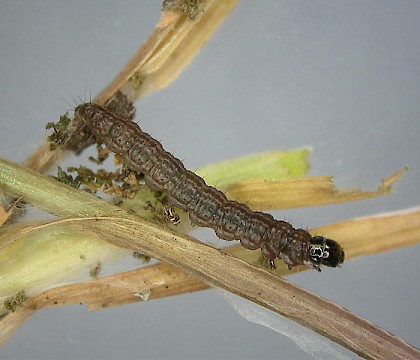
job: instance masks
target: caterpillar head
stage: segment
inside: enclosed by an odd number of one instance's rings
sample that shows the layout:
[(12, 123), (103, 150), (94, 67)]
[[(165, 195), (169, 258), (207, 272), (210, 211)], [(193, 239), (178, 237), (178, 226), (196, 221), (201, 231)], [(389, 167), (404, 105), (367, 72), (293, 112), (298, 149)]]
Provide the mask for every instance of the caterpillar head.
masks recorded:
[(315, 236), (310, 239), (309, 255), (310, 261), (315, 268), (320, 271), (321, 264), (330, 267), (337, 267), (343, 263), (345, 256), (344, 252), (340, 245), (336, 241), (320, 236)]

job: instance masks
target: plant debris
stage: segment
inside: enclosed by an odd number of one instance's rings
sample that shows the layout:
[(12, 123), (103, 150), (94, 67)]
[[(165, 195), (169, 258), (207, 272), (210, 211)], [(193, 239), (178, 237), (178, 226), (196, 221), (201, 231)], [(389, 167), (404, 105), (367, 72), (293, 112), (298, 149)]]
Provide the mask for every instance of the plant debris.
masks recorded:
[(58, 147), (62, 146), (68, 142), (71, 137), (71, 133), (70, 128), (71, 119), (67, 111), (65, 114), (60, 116), (59, 121), (55, 123), (53, 122), (48, 122), (46, 125), (46, 130), (53, 129), (53, 133), (48, 136), (49, 145), (50, 151), (54, 150)]
[(188, 15), (189, 19), (191, 20), (195, 20), (195, 19), (198, 14), (200, 10), (200, 4), (203, 0), (164, 0), (162, 4), (162, 11), (168, 10), (171, 11), (181, 12)]
[(20, 290), (17, 294), (6, 299), (3, 303), (4, 308), (9, 311), (14, 312), (17, 307), (19, 306), (28, 299), (28, 297), (25, 292), (25, 290)]

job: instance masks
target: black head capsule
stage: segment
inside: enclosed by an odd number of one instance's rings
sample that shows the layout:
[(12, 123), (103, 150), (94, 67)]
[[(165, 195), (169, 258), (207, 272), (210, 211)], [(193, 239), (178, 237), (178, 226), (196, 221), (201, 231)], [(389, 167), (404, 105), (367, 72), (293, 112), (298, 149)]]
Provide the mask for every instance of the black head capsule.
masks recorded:
[(329, 267), (337, 267), (343, 263), (345, 256), (344, 252), (340, 245), (336, 241), (320, 236), (315, 236), (310, 239), (309, 256), (310, 263), (317, 269), (320, 270), (321, 264)]

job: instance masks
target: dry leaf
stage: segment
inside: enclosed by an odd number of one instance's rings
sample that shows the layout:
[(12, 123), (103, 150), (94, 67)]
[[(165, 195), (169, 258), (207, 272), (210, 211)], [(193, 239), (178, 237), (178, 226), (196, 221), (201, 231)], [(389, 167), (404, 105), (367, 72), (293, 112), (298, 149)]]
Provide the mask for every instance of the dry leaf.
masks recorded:
[(346, 202), (361, 200), (385, 195), (391, 191), (391, 187), (402, 175), (407, 170), (404, 168), (383, 180), (377, 191), (371, 192), (366, 192), (359, 189), (337, 189), (332, 181), (332, 177), (326, 176), (280, 179), (275, 181), (261, 180), (251, 180), (238, 183), (228, 186), (225, 191), (227, 196), (240, 202), (246, 202), (253, 210), (266, 210), (314, 206)]

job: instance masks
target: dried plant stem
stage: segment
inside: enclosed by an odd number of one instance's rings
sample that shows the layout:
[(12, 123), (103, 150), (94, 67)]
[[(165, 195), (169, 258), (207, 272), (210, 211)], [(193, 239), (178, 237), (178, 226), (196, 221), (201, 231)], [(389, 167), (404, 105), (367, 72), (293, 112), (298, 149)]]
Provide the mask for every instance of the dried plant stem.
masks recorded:
[[(200, 10), (194, 20), (188, 18), (185, 14), (171, 11), (163, 11), (161, 19), (150, 36), (121, 70), (111, 83), (102, 90), (92, 101), (102, 105), (118, 91), (122, 91), (130, 100), (134, 101), (149, 93), (162, 89), (174, 81), (195, 56), (217, 29), (229, 13), (237, 5), (237, 0), (202, 0), (200, 4)], [(24, 163), (25, 166), (39, 172), (44, 173), (60, 159), (66, 156), (67, 152), (62, 149), (49, 150), (49, 144), (43, 143), (35, 152), (28, 157)]]
[[(46, 210), (61, 214), (66, 212), (77, 211), (86, 216), (88, 212), (95, 213), (94, 217), (84, 218), (76, 218), (51, 222), (53, 224), (67, 225), (77, 231), (92, 233), (113, 244), (146, 254), (177, 267), (212, 286), (219, 287), (241, 296), (298, 322), (333, 340), (360, 355), (369, 358), (415, 358), (419, 356), (419, 352), (404, 342), (343, 309), (265, 271), (254, 267), (241, 260), (234, 258), (189, 237), (176, 234), (122, 211), (100, 212), (106, 208), (110, 210), (116, 208), (95, 197), (60, 184), (55, 181), (2, 159), (0, 163), (0, 187), (4, 192), (20, 197)], [(7, 328), (11, 327), (9, 320), (3, 320)], [(24, 314), (19, 315), (25, 319)]]
[(336, 305), (295, 286), (287, 281), (280, 279), (263, 270), (254, 267), (241, 260), (230, 257), (219, 251), (185, 236), (180, 236), (144, 222), (130, 219), (96, 217), (94, 218), (78, 218), (65, 220), (71, 228), (80, 231), (98, 234), (105, 240), (115, 245), (141, 252), (176, 266), (212, 286), (218, 287), (243, 297), (300, 323), (322, 334), (362, 356), (369, 358), (414, 358), (420, 354), (401, 340), (394, 337), (382, 330)]
[(143, 96), (167, 86), (176, 79), (217, 29), (225, 18), (236, 5), (238, 0), (202, 0), (200, 4), (200, 10), (195, 18), (191, 19), (181, 12), (163, 11), (162, 16), (154, 31), (146, 42), (129, 61), (112, 82), (95, 98), (95, 102), (101, 105), (119, 89), (131, 100), (135, 101)]
[[(151, 291), (150, 299), (166, 297), (209, 288), (209, 286), (188, 275), (181, 270), (168, 264), (161, 263), (127, 272), (116, 274), (98, 279), (65, 286), (49, 290), (33, 298), (34, 305), (37, 309), (46, 306), (75, 304), (81, 301), (88, 304), (90, 310), (94, 310), (112, 306), (117, 306), (136, 301), (141, 301), (141, 298), (132, 295), (147, 290)], [(347, 261), (364, 253), (365, 254), (398, 248), (420, 242), (420, 208), (344, 221), (316, 229), (312, 232), (324, 234), (328, 236), (337, 235), (344, 239), (347, 252)], [(223, 252), (241, 259), (257, 267), (261, 265), (258, 252), (248, 250), (239, 245), (223, 248)], [(301, 271), (307, 271), (308, 267), (298, 267), (288, 270), (285, 263), (279, 262), (274, 275), (279, 276), (289, 275)]]
[(5, 342), (22, 323), (32, 315), (35, 311), (44, 307), (70, 305), (83, 303), (88, 305), (90, 310), (92, 310), (140, 301), (147, 296), (149, 300), (167, 296), (173, 291), (173, 295), (210, 288), (208, 285), (179, 270), (171, 265), (162, 263), (144, 268), (109, 276), (95, 280), (57, 287), (43, 292), (27, 301), (13, 313), (6, 316), (0, 321), (0, 344)]
[[(24, 304), (25, 307), (34, 307), (38, 309), (45, 307), (78, 304), (81, 302), (88, 305), (90, 311), (141, 301), (162, 298), (206, 289), (210, 288), (210, 286), (173, 266), (169, 264), (161, 263), (92, 280), (84, 281), (47, 290), (33, 297), (30, 302)], [(144, 296), (141, 294), (149, 294)]]
[[(79, 285), (83, 288), (83, 294), (90, 296), (82, 302), (88, 303), (91, 310), (105, 307), (122, 305), (141, 299), (133, 297), (133, 293), (149, 289), (154, 292), (150, 299), (156, 298), (156, 287), (159, 293), (158, 297), (163, 297), (201, 290), (208, 287), (194, 278), (186, 276), (182, 270), (166, 264), (158, 264), (126, 273), (116, 274), (98, 281), (110, 284), (107, 288), (103, 288), (98, 295), (95, 291), (97, 283), (92, 281), (71, 285), (69, 289), (60, 293), (64, 297), (59, 300), (59, 304), (68, 304), (70, 300), (65, 297), (73, 298), (72, 292), (80, 292)], [(411, 245), (420, 242), (420, 208), (407, 210), (345, 221), (319, 228), (311, 231), (316, 234), (320, 233), (329, 236), (335, 236), (341, 239), (347, 252), (346, 260), (359, 256)], [(98, 260), (99, 254), (111, 252), (113, 257), (117, 256), (117, 252), (100, 243), (96, 244), (96, 237), (90, 237), (84, 234), (82, 238), (86, 240), (81, 243), (75, 241), (79, 236), (73, 237), (60, 243), (66, 254), (64, 259), (59, 256), (58, 250), (53, 250), (57, 258), (48, 258), (48, 268), (38, 267), (38, 271), (29, 278), (25, 269), (34, 266), (29, 258), (25, 256), (25, 267), (15, 267), (6, 273), (3, 271), (2, 287), (3, 295), (10, 296), (24, 288), (28, 295), (39, 292), (31, 284), (39, 282), (38, 272), (47, 283), (47, 287), (54, 286), (60, 274), (53, 275), (68, 263), (73, 261), (72, 257), (78, 258), (80, 253), (87, 254), (92, 243), (93, 247), (88, 256), (95, 264)], [(12, 228), (7, 228), (7, 239), (11, 241), (35, 233), (40, 239), (51, 237), (50, 226), (46, 228), (42, 222), (20, 228), (16, 231)], [(247, 250), (238, 244), (223, 249), (224, 252), (246, 261), (256, 267), (262, 267), (259, 252)], [(307, 267), (293, 268), (290, 272), (284, 262), (279, 261), (274, 274), (278, 276), (290, 275), (296, 272), (305, 271)], [(61, 230), (56, 230), (57, 241), (66, 234)], [(171, 276), (162, 278), (162, 265), (167, 269), (163, 272), (170, 272)], [(36, 307), (48, 306), (49, 301), (40, 301)], [(55, 282), (48, 282), (47, 274), (52, 273)], [(51, 291), (55, 295), (55, 289), (45, 292), (47, 296), (52, 299)], [(45, 251), (39, 250), (37, 256), (48, 256)], [(20, 277), (22, 281), (9, 279), (11, 270), (13, 279)], [(146, 288), (140, 288), (138, 284), (147, 283)], [(117, 287), (118, 293), (114, 292), (112, 284)], [(92, 294), (86, 292), (91, 285)], [(121, 285), (120, 277), (124, 279), (124, 286)], [(92, 251), (97, 252), (98, 256), (93, 256)], [(179, 288), (180, 278), (183, 284)], [(0, 233), (0, 244), (3, 238)], [(31, 236), (31, 245), (34, 240)], [(82, 265), (84, 270), (87, 264)], [(14, 254), (10, 254), (11, 260)]]

